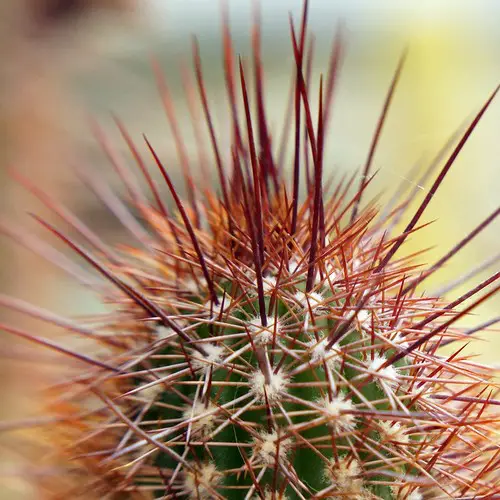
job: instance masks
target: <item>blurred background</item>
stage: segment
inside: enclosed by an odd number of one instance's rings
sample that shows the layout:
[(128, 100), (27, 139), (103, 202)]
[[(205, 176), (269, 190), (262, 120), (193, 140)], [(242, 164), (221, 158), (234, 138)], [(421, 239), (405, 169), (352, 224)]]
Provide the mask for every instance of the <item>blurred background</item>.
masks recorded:
[[(152, 55), (160, 61), (174, 98), (182, 132), (193, 160), (197, 155), (179, 68), (190, 65), (191, 34), (199, 38), (208, 94), (222, 143), (227, 142), (228, 111), (222, 74), (220, 22), (220, 3), (208, 0), (2, 0), (0, 12), (0, 205), (7, 232), (14, 232), (17, 239), (32, 235), (54, 243), (26, 214), (31, 211), (61, 225), (36, 199), (12, 180), (10, 170), (16, 170), (68, 206), (108, 242), (124, 240), (119, 223), (77, 177), (75, 167), (106, 178), (117, 190), (121, 188), (105, 155), (91, 132), (89, 117), (97, 119), (127, 163), (133, 164), (109, 114), (117, 113), (138, 143), (144, 132), (173, 172), (178, 165), (174, 144), (161, 105), (150, 64)], [(345, 53), (335, 99), (325, 167), (331, 172), (349, 172), (363, 165), (383, 102), (398, 59), (406, 45), (410, 53), (374, 161), (374, 170), (380, 170), (369, 194), (386, 191), (386, 200), (402, 181), (412, 188), (420, 176), (409, 171), (418, 162), (422, 162), (422, 170), (451, 134), (477, 111), (500, 81), (500, 4), (494, 0), (432, 0), (413, 2), (394, 0), (310, 0), (310, 30), (315, 36), (314, 82), (327, 69), (330, 46), (339, 20), (345, 27)], [(437, 220), (410, 240), (406, 251), (432, 246), (425, 260), (433, 262), (498, 207), (500, 196), (500, 102), (494, 102), (426, 212), (425, 221)], [(0, 236), (0, 290), (70, 316), (99, 310), (97, 300), (52, 265), (12, 242), (12, 237)], [(288, 12), (299, 20), (302, 0), (261, 0), (264, 60), (268, 114), (275, 129), (280, 132), (293, 65), (289, 35)], [(30, 412), (37, 384), (32, 367), (19, 359), (19, 343), (1, 332), (1, 419), (12, 419)], [(429, 292), (437, 289), (500, 251), (500, 224), (496, 222), (425, 284)], [(24, 479), (12, 441), (0, 435), (0, 499), (39, 498)], [(237, 53), (250, 57), (251, 0), (229, 0), (231, 27)], [(474, 342), (467, 351), (486, 361), (497, 362), (500, 349), (499, 335), (492, 331), (485, 336), (490, 342)], [(500, 301), (493, 298), (463, 322), (473, 325), (499, 315)], [(51, 336), (46, 327), (0, 308), (0, 317)], [(498, 262), (468, 283), (449, 292), (453, 298), (498, 269)], [(418, 189), (419, 201), (431, 185), (430, 180)]]

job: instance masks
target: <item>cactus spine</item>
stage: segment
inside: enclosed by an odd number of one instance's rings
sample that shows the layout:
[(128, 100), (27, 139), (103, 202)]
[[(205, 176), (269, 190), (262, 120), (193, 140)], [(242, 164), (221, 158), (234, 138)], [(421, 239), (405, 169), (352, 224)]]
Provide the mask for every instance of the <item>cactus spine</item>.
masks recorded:
[[(488, 100), (455, 148), (403, 233), (394, 233), (394, 222), (404, 215), (412, 194), (381, 212), (373, 202), (364, 208), (360, 201), (369, 181), (370, 159), (358, 190), (351, 196), (354, 177), (327, 190), (323, 184), (324, 140), (340, 51), (337, 40), (326, 84), (320, 83), (318, 116), (311, 116), (311, 94), (305, 78), (306, 9), (299, 33), (292, 26), (292, 42), (296, 65), (292, 97), (295, 113), (288, 132), (295, 135), (293, 182), (286, 182), (282, 155), (276, 152), (264, 111), (258, 26), (254, 34), (257, 113), (252, 114), (244, 64), (235, 72), (228, 28), (224, 27), (226, 80), (232, 112), (231, 169), (221, 155), (207, 102), (198, 50), (195, 45), (195, 73), (219, 175), (219, 193), (193, 187), (188, 164), (183, 162), (189, 194), (187, 203), (181, 200), (161, 159), (147, 143), (175, 203), (176, 213), (170, 213), (133, 142), (120, 123), (121, 130), (151, 188), (154, 202), (146, 202), (130, 174), (122, 175), (136, 208), (149, 229), (142, 233), (125, 217), (126, 224), (139, 238), (142, 247), (110, 250), (81, 225), (79, 229), (96, 252), (92, 254), (48, 224), (44, 224), (111, 283), (102, 299), (113, 306), (113, 313), (84, 332), (106, 348), (97, 358), (65, 350), (87, 366), (52, 389), (51, 420), (56, 435), (67, 439), (58, 449), (60, 462), (85, 480), (71, 485), (72, 499), (92, 492), (100, 498), (285, 499), (357, 499), (490, 498), (500, 491), (498, 425), (500, 420), (492, 370), (456, 353), (444, 358), (437, 348), (450, 343), (464, 344), (469, 335), (454, 323), (495, 292), (497, 273), (451, 303), (415, 292), (416, 287), (462, 247), (467, 238), (442, 259), (422, 272), (413, 256), (399, 257), (395, 255), (409, 234), (417, 229), (423, 212), (492, 99)], [(173, 130), (176, 126), (165, 82), (160, 83)], [(386, 101), (388, 108), (401, 68), (400, 64)], [(27, 333), (6, 326), (6, 331), (34, 339)], [(474, 231), (482, 230), (497, 214), (498, 210)], [(301, 180), (308, 190), (299, 201)], [(241, 91), (241, 112), (236, 101), (237, 89)], [(66, 217), (54, 201), (51, 207)]]

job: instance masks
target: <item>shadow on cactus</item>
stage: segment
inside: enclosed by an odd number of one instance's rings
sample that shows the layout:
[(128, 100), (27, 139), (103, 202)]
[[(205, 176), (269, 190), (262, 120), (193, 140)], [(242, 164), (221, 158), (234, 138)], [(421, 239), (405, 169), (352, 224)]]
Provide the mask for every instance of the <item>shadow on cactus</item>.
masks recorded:
[[(141, 244), (135, 249), (108, 248), (95, 233), (24, 179), (26, 186), (73, 227), (88, 244), (87, 250), (44, 221), (39, 221), (105, 278), (95, 289), (115, 311), (89, 328), (13, 299), (3, 298), (2, 303), (84, 335), (105, 348), (100, 356), (78, 352), (4, 324), (5, 331), (37, 342), (77, 360), (79, 370), (51, 388), (47, 414), (31, 424), (48, 423), (56, 445), (50, 451), (53, 462), (64, 469), (64, 492), (58, 475), (40, 478), (41, 487), (55, 498), (81, 498), (303, 499), (336, 498), (355, 499), (492, 498), (500, 494), (499, 404), (493, 371), (460, 354), (469, 336), (493, 323), (466, 330), (454, 324), (498, 290), (498, 272), (452, 302), (415, 292), (417, 287), (500, 214), (496, 211), (438, 261), (424, 269), (416, 264), (416, 256), (397, 257), (408, 235), (419, 229), (423, 213), (494, 96), (489, 99), (459, 139), (446, 146), (452, 151), (447, 159), (437, 158), (424, 175), (436, 178), (415, 213), (406, 210), (416, 194), (402, 188), (384, 210), (361, 201), (371, 177), (371, 163), (403, 64), (403, 57), (391, 84), (362, 175), (334, 182), (323, 180), (324, 144), (341, 52), (340, 38), (334, 41), (330, 66), (317, 96), (310, 95), (308, 68), (307, 4), (299, 27), (291, 23), (292, 47), (296, 64), (282, 141), (273, 141), (265, 110), (258, 19), (253, 32), (253, 86), (256, 91), (250, 97), (248, 67), (240, 60), (236, 65), (226, 18), (223, 29), (226, 82), (232, 127), (230, 151), (222, 152), (212, 122), (204, 86), (198, 46), (194, 44), (195, 81), (201, 100), (190, 108), (205, 117), (219, 182), (217, 191), (195, 185), (166, 84), (157, 70), (165, 108), (180, 156), (189, 196), (181, 201), (167, 171), (151, 145), (145, 140), (173, 198), (175, 211), (160, 193), (132, 139), (118, 121), (119, 127), (151, 191), (152, 203), (140, 190), (133, 174), (118, 163), (114, 163), (126, 186), (132, 204), (147, 228), (143, 230), (124, 203), (109, 193), (103, 198)], [(439, 347), (454, 343), (459, 346), (452, 356), (439, 355)], [(403, 233), (395, 233), (396, 223), (405, 217), (409, 221)], [(197, 139), (202, 133), (198, 119), (193, 120)], [(289, 164), (294, 174), (289, 181), (284, 173)], [(311, 113), (312, 101), (318, 102), (316, 117)]]

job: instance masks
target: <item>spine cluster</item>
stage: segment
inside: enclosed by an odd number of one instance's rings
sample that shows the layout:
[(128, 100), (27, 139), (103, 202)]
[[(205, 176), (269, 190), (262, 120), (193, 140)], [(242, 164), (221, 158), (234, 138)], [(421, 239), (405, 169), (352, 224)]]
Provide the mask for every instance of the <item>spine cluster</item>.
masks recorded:
[[(496, 498), (500, 493), (499, 405), (493, 370), (461, 354), (462, 347), (474, 331), (457, 327), (457, 321), (498, 290), (498, 272), (451, 302), (421, 293), (419, 286), (496, 217), (499, 209), (436, 262), (424, 268), (414, 255), (402, 257), (398, 252), (408, 236), (419, 228), (423, 213), (494, 96), (487, 101), (442, 166), (435, 163), (425, 175), (440, 169), (431, 188), (414, 213), (407, 210), (415, 194), (402, 191), (384, 209), (361, 201), (371, 178), (371, 162), (403, 63), (396, 70), (359, 185), (356, 176), (330, 183), (323, 180), (324, 144), (342, 46), (336, 39), (326, 79), (320, 81), (317, 117), (311, 114), (312, 94), (307, 70), (313, 53), (307, 51), (307, 1), (299, 30), (290, 23), (295, 62), (284, 141), (277, 146), (265, 113), (258, 21), (253, 32), (253, 72), (255, 92), (250, 98), (248, 69), (241, 60), (237, 70), (226, 20), (223, 30), (226, 78), (233, 138), (227, 155), (222, 154), (208, 104), (198, 47), (194, 45), (195, 83), (201, 99), (197, 105), (205, 117), (220, 186), (215, 190), (195, 186), (165, 81), (160, 79), (163, 100), (180, 155), (188, 194), (183, 202), (155, 149), (145, 140), (174, 202), (167, 203), (134, 142), (119, 122), (120, 129), (151, 191), (150, 202), (132, 173), (119, 163), (114, 163), (128, 190), (130, 206), (111, 195), (102, 198), (121, 219), (138, 244), (112, 249), (75, 217), (26, 181), (28, 188), (80, 233), (84, 246), (43, 221), (39, 221), (93, 268), (103, 280), (78, 275), (112, 310), (82, 325), (8, 298), (1, 302), (86, 337), (95, 352), (81, 352), (7, 325), (3, 330), (43, 345), (75, 361), (74, 370), (51, 388), (47, 414), (34, 423), (48, 422), (52, 440), (48, 459), (56, 473), (36, 477), (48, 498), (277, 499), (371, 499), (396, 500)], [(456, 343), (456, 353), (444, 357), (439, 348)], [(401, 234), (394, 229), (403, 217), (409, 221)], [(132, 217), (130, 205), (139, 213), (145, 229)], [(286, 139), (293, 138), (292, 154), (287, 154)], [(293, 174), (289, 183), (285, 172), (290, 164)], [(195, 119), (196, 138), (202, 134)]]

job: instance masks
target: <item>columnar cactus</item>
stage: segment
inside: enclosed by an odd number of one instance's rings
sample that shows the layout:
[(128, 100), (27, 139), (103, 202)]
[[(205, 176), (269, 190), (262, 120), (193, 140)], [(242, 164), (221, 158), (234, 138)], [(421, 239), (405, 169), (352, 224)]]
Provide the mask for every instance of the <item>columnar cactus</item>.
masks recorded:
[[(233, 134), (229, 155), (221, 154), (206, 98), (198, 50), (195, 45), (196, 78), (212, 144), (220, 185), (216, 191), (194, 186), (164, 81), (160, 83), (186, 175), (189, 201), (181, 200), (165, 167), (151, 145), (147, 144), (172, 196), (176, 210), (171, 210), (147, 171), (143, 159), (121, 124), (122, 132), (151, 188), (153, 203), (147, 202), (131, 175), (118, 164), (134, 205), (148, 229), (142, 230), (116, 198), (112, 203), (141, 245), (111, 250), (92, 232), (31, 185), (31, 189), (79, 231), (89, 244), (89, 250), (42, 222), (109, 282), (110, 287), (96, 287), (113, 312), (85, 328), (37, 309), (36, 315), (88, 337), (104, 348), (93, 354), (76, 352), (8, 326), (6, 331), (35, 340), (78, 360), (79, 370), (52, 388), (47, 418), (54, 441), (55, 465), (64, 466), (63, 476), (54, 482), (44, 476), (40, 483), (56, 498), (91, 498), (294, 499), (359, 499), (496, 498), (500, 493), (499, 405), (493, 370), (460, 354), (469, 334), (454, 323), (497, 290), (497, 273), (451, 303), (439, 297), (422, 295), (416, 288), (496, 216), (498, 210), (439, 261), (422, 270), (415, 257), (396, 255), (408, 235), (419, 228), (424, 210), (491, 101), (492, 95), (459, 141), (414, 215), (405, 213), (414, 193), (404, 195), (382, 211), (372, 202), (365, 209), (361, 198), (369, 181), (372, 157), (401, 68), (396, 71), (359, 188), (351, 195), (357, 176), (326, 189), (323, 184), (324, 140), (340, 51), (337, 40), (326, 84), (320, 83), (318, 115), (311, 116), (311, 93), (304, 77), (306, 25), (303, 21), (298, 34), (292, 25), (292, 42), (295, 59), (293, 114), (286, 131), (295, 138), (291, 182), (287, 182), (284, 149), (277, 148), (265, 115), (258, 29), (254, 30), (255, 98), (251, 104), (244, 63), (234, 72), (230, 37), (224, 25), (225, 65)], [(453, 356), (440, 355), (439, 347), (454, 343), (459, 346)], [(410, 220), (402, 234), (393, 229), (402, 216)], [(32, 313), (26, 304), (4, 298), (10, 306)]]

